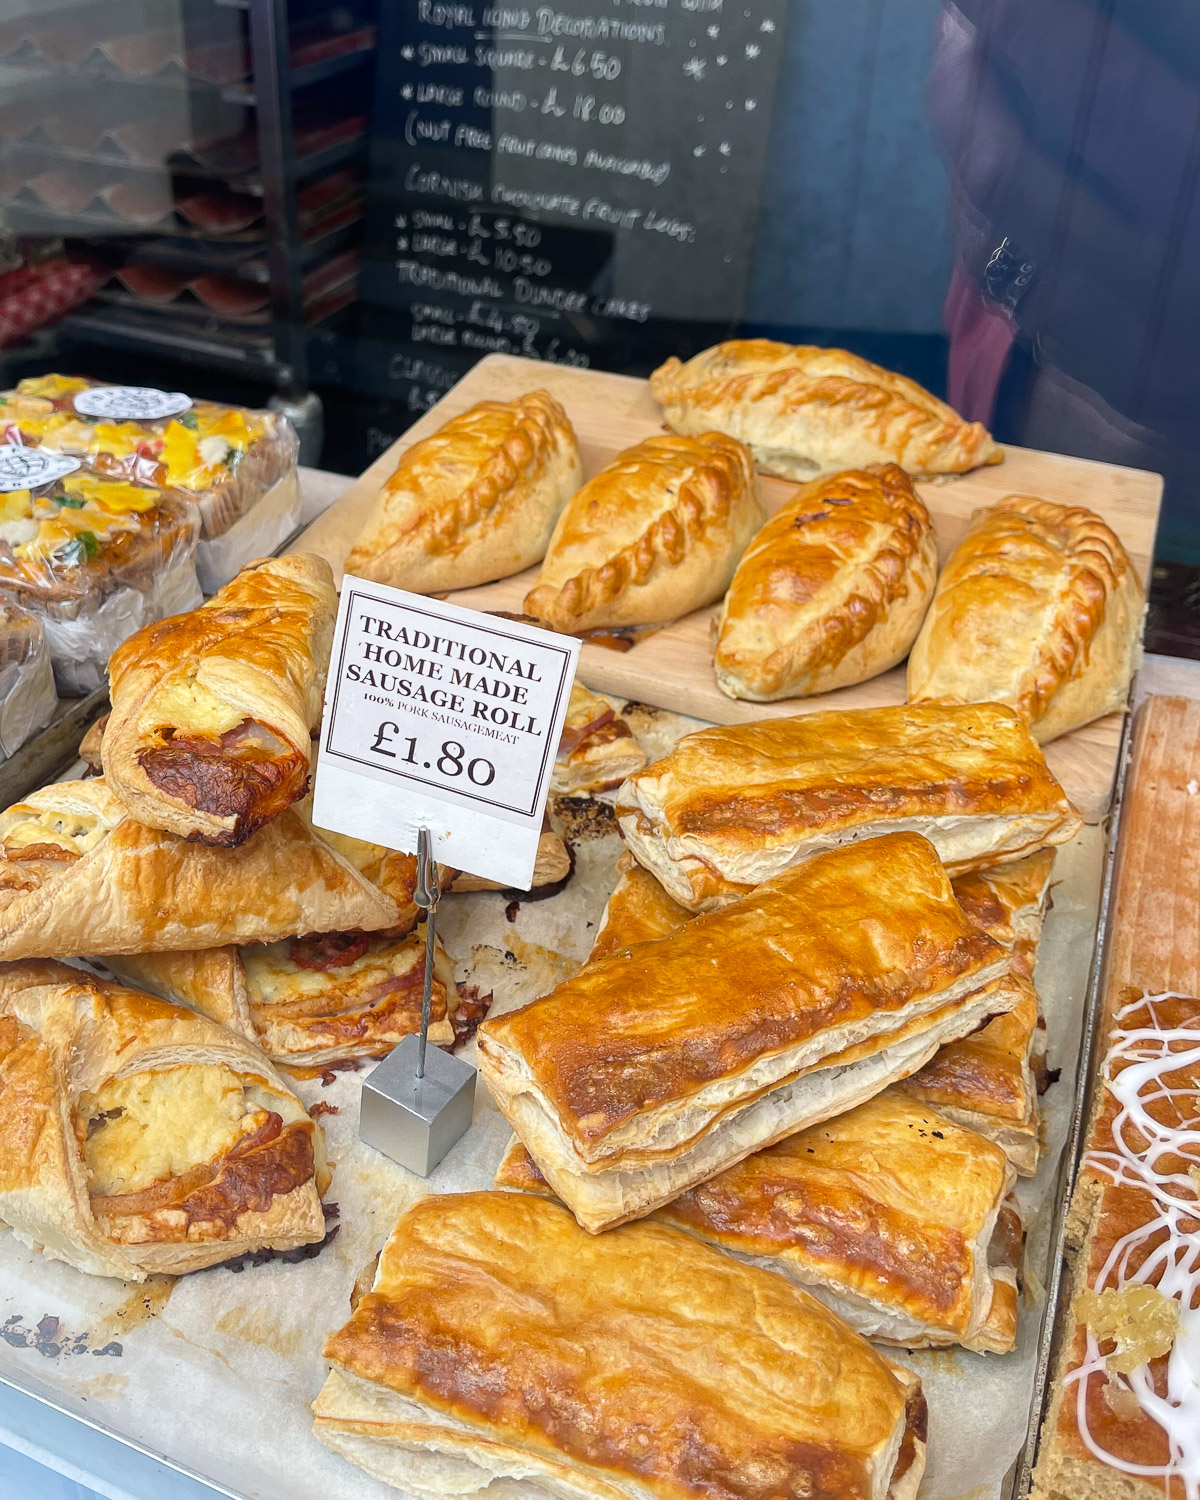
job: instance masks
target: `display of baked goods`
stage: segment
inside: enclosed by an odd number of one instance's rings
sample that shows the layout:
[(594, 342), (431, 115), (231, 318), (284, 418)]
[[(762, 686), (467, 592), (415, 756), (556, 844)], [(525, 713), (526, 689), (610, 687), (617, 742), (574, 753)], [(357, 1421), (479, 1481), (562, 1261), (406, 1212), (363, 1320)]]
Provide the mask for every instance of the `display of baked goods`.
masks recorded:
[(921, 1071), (903, 1082), (904, 1090), (1002, 1147), (1020, 1174), (1031, 1175), (1036, 1171), (1040, 1148), (1039, 1091), (1045, 1086), (1045, 1030), (1033, 981), (1037, 948), (1048, 899), (1054, 852), (1045, 849), (1022, 860), (987, 871), (960, 876), (954, 880), (955, 895), (969, 917), (1011, 952), (1013, 971), (1021, 986), (1021, 997), (1011, 1011), (995, 1017), (977, 1033), (945, 1046)]
[(132, 393), (130, 409), (155, 409), (140, 398), (172, 394), (117, 387), (80, 377), (51, 374), (24, 379), (12, 390), (0, 394), (0, 440), (44, 447), (81, 458), (92, 469), (123, 479), (184, 493), (199, 512), (201, 537), (219, 537), (272, 486), (295, 468), (298, 446), (297, 435), (282, 415), (182, 397), (173, 416), (129, 418), (91, 417), (76, 411), (76, 398), (98, 390)]
[(727, 341), (682, 362), (672, 356), (650, 376), (650, 389), (675, 433), (724, 432), (748, 444), (760, 469), (790, 479), (805, 480), (822, 473), (880, 463), (897, 463), (911, 474), (927, 476), (962, 473), (977, 466), (999, 462), (1004, 454), (980, 423), (969, 423), (915, 382), (843, 350), (755, 339)]
[(311, 733), (319, 724), (336, 608), (330, 565), (313, 554), (294, 554), (250, 564), (199, 609), (143, 628), (123, 644), (110, 660), (112, 712), (101, 746), (104, 771), (110, 786), (142, 823), (208, 843), (236, 845), (308, 792)]
[(1014, 707), (1042, 743), (1125, 706), (1131, 679), (1141, 660), (1141, 637), (1145, 600), (1144, 588), (1118, 536), (1094, 511), (1015, 494), (977, 515), (942, 570), (932, 604), (908, 662), (909, 701), (1002, 702)]
[(204, 1017), (58, 963), (5, 965), (0, 971), (0, 1219), (26, 1244), (88, 1273), (142, 1282), (150, 1274), (183, 1274), (265, 1247), (284, 1250), (320, 1241), (326, 1233), (320, 1197), (329, 1181), (321, 1130), (257, 1048)]
[(543, 390), (534, 390), (512, 401), (483, 401), (449, 421), (431, 436), (408, 447), (379, 494), (362, 532), (346, 557), (346, 573), (420, 594), (475, 586), (522, 572), (542, 559), (560, 511), (584, 479), (576, 435), (560, 403)]
[(674, 899), (694, 910), (711, 909), (832, 845), (908, 827), (928, 836), (951, 874), (989, 866), (1071, 839), (1082, 823), (1046, 764), (1040, 749), (1014, 710), (995, 704), (952, 706), (921, 704), (825, 712), (699, 730), (682, 738), (666, 756), (629, 778), (617, 794), (617, 821), (633, 855), (656, 876)]
[(549, 995), (482, 1025), (476, 1038), (480, 1072), (500, 1109), (555, 1191), (587, 1229), (596, 1231), (647, 1213), (752, 1152), (859, 1104), (919, 1068), (947, 1041), (971, 1033), (985, 1018), (1015, 1003), (1007, 952), (966, 918), (930, 842), (905, 831), (832, 849), (760, 886), (751, 897), (687, 923), (676, 932), (588, 964)]
[(17, 751), (35, 731), (47, 725), (53, 717), (57, 703), (53, 673), (41, 622), (27, 610), (0, 594), (0, 763)]
[[(570, 878), (573, 866), (572, 854), (560, 835), (545, 826), (539, 835), (534, 871), (528, 890), (536, 894), (546, 894)], [(448, 889), (451, 894), (468, 894), (476, 892), (501, 891), (512, 889), (498, 881), (464, 872), (458, 872), (452, 876)]]
[(647, 763), (647, 758), (628, 726), (607, 700), (575, 681), (571, 688), (570, 699), (550, 783), (551, 793), (574, 795), (612, 789)]
[[(1019, 1214), (1006, 1199), (1014, 1175), (1000, 1148), (891, 1088), (865, 1104), (759, 1151), (655, 1211), (653, 1221), (682, 1229), (740, 1259), (781, 1273), (804, 1287), (866, 1338), (910, 1348), (955, 1344), (979, 1352), (1005, 1353), (1014, 1346), (1017, 1324), (1017, 1273), (1023, 1236)], [(514, 1137), (496, 1173), (494, 1186), (543, 1193), (549, 1188), (527, 1151)]]
[(316, 1437), (375, 1476), (417, 1496), (494, 1494), (516, 1479), (570, 1499), (693, 1500), (696, 1495), (860, 1496), (865, 1500), (913, 1500), (925, 1466), (925, 1406), (918, 1377), (877, 1351), (800, 1288), (662, 1225), (638, 1224), (592, 1239), (552, 1200), (519, 1193), (481, 1192), (426, 1198), (403, 1215), (384, 1248), (373, 1285), (325, 1347), (331, 1370), (314, 1405)]
[(867, 680), (893, 667), (906, 656), (930, 602), (937, 573), (937, 546), (928, 512), (902, 468), (892, 464), (839, 473), (807, 484), (759, 530), (741, 559), (719, 613), (714, 661), (717, 685), (730, 697), (759, 702), (812, 695)]
[[(425, 936), (411, 932), (401, 937), (362, 933), (335, 933), (286, 939), (271, 943), (198, 952), (151, 953), (106, 959), (106, 965), (122, 980), (192, 1008), (250, 1037), (274, 1061), (305, 1067), (386, 1055), (407, 1035), (420, 1029), (425, 953)], [(439, 943), (436, 947), (428, 1039), (437, 1045), (454, 1043), (452, 1019), (457, 995), (452, 963)]]
[(695, 437), (653, 437), (623, 452), (572, 496), (556, 523), (536, 584), (526, 596), (524, 609), (533, 618), (563, 632), (661, 623), (679, 618), (721, 598), (749, 541), (765, 519), (749, 450), (742, 443), (708, 430)]
[(238, 848), (205, 845), (144, 826), (100, 777), (42, 787), (0, 814), (0, 959), (190, 950), (278, 940), (298, 933), (387, 929), (396, 923), (395, 903), (317, 837), (293, 810), (284, 811)]

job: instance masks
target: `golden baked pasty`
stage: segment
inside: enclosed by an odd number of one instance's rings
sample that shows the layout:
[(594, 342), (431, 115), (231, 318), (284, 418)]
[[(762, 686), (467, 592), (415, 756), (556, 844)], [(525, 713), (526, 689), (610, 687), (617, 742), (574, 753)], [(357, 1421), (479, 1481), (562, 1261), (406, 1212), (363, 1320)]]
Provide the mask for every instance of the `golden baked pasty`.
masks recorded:
[(930, 843), (914, 833), (897, 833), (832, 850), (758, 888), (751, 897), (687, 923), (668, 937), (637, 944), (587, 966), (544, 998), (483, 1024), (476, 1036), (480, 1073), (503, 1113), (559, 1197), (593, 1232), (644, 1214), (766, 1145), (853, 1107), (921, 1067), (942, 1043), (973, 1031), (984, 1018), (1014, 1004), (1007, 952), (968, 920)]
[(991, 703), (962, 706), (926, 704), (814, 713), (697, 731), (682, 738), (666, 756), (630, 778), (617, 793), (617, 821), (633, 855), (654, 873), (674, 899), (694, 910), (711, 909), (830, 846), (906, 827), (928, 836), (952, 875), (1006, 861), (1073, 838), (1082, 824), (1027, 730), (1013, 710)]
[(1042, 744), (1124, 706), (1132, 677), (1140, 662), (1145, 594), (1139, 577), (1115, 532), (1092, 511), (1016, 494), (975, 516), (968, 532), (948, 559), (908, 664), (909, 701), (1002, 702), (1014, 708)]
[(385, 929), (397, 922), (396, 904), (313, 834), (293, 809), (285, 811), (236, 850), (194, 843), (142, 825), (111, 792), (104, 778), (50, 784), (0, 814), (0, 959), (95, 955), (218, 947), (233, 942), (271, 941), (305, 932)]
[(568, 709), (550, 782), (551, 793), (577, 795), (616, 788), (628, 776), (645, 765), (648, 759), (625, 722), (607, 701), (576, 682), (572, 684)]
[(622, 453), (571, 498), (557, 522), (535, 587), (525, 596), (525, 611), (560, 632), (670, 622), (722, 597), (744, 549), (765, 518), (749, 451), (740, 443), (713, 431), (694, 437), (653, 437)]
[(781, 1277), (738, 1262), (674, 1229), (639, 1223), (593, 1240), (552, 1200), (520, 1193), (478, 1192), (425, 1198), (402, 1216), (383, 1251), (372, 1288), (325, 1346), (331, 1370), (314, 1406), (316, 1437), (375, 1476), (417, 1496), (516, 1495), (514, 1482), (568, 1500), (695, 1500), (697, 1496), (758, 1500), (787, 1496), (823, 1500), (913, 1500), (924, 1469), (925, 1408), (918, 1377), (875, 1350), (813, 1298)]
[[(194, 1009), (249, 1036), (276, 1062), (309, 1067), (388, 1054), (405, 1036), (420, 1029), (425, 957), (425, 936), (412, 932), (400, 937), (354, 933), (337, 933), (288, 939), (272, 943), (195, 952), (156, 953), (110, 958), (104, 962), (120, 979)], [(456, 991), (452, 963), (439, 943), (435, 955), (428, 1040), (438, 1045), (454, 1043), (452, 1019)]]
[(308, 791), (311, 731), (319, 725), (337, 601), (329, 565), (316, 555), (295, 554), (250, 564), (201, 608), (142, 628), (119, 647), (110, 660), (112, 711), (100, 748), (107, 781), (132, 812), (144, 824), (212, 844), (236, 845)]
[(913, 475), (953, 474), (1000, 461), (1003, 453), (980, 423), (969, 423), (915, 382), (841, 349), (791, 345), (767, 340), (733, 340), (711, 347), (684, 363), (672, 356), (650, 376), (650, 388), (671, 430), (681, 433), (722, 431), (748, 444), (760, 469), (791, 479), (806, 480), (822, 473), (893, 461)]
[(265, 1247), (284, 1250), (320, 1241), (326, 1232), (320, 1197), (329, 1181), (321, 1129), (255, 1046), (195, 1013), (60, 964), (38, 963), (0, 968), (0, 1217), (23, 1242), (88, 1273), (139, 1281), (151, 1274), (183, 1274)]
[[(1001, 1149), (891, 1088), (847, 1113), (791, 1136), (743, 1160), (654, 1212), (653, 1221), (682, 1229), (731, 1254), (786, 1275), (803, 1286), (866, 1338), (907, 1347), (936, 1347), (953, 1343), (980, 1352), (1005, 1352), (1014, 1346), (1017, 1317), (1017, 1268), (1022, 1236), (1019, 1215), (1004, 1202), (1015, 1176)], [(494, 1186), (547, 1193), (546, 1181), (515, 1137), (496, 1174)]]
[(583, 471), (575, 433), (561, 405), (546, 390), (535, 390), (514, 400), (480, 402), (404, 452), (376, 500), (362, 533), (346, 557), (346, 573), (422, 594), (472, 587), (520, 572), (541, 560), (562, 506), (582, 482)]
[(902, 468), (889, 464), (862, 470), (849, 470), (808, 484), (757, 533), (739, 564), (720, 612), (714, 662), (717, 685), (730, 697), (760, 702), (816, 694), (867, 680), (893, 667), (907, 655), (932, 597), (937, 571), (937, 546), (928, 512)]

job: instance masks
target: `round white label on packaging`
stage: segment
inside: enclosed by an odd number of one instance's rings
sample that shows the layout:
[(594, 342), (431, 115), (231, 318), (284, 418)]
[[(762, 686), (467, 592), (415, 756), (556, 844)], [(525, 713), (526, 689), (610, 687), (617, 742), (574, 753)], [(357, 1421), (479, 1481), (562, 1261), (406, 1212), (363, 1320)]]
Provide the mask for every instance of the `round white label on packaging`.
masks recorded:
[(120, 420), (150, 420), (175, 416), (189, 409), (192, 404), (191, 398), (180, 392), (168, 392), (153, 388), (129, 386), (99, 386), (86, 389), (75, 396), (73, 405), (79, 415)]
[(35, 489), (52, 483), (79, 469), (82, 463), (79, 459), (48, 450), (17, 445), (1, 445), (0, 450), (0, 494), (27, 489)]

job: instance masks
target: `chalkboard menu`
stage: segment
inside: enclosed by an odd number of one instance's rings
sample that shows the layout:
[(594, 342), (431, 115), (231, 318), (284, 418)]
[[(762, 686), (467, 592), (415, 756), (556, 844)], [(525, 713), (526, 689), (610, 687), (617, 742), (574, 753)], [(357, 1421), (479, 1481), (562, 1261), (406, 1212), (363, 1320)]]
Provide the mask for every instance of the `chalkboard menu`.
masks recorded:
[(479, 357), (494, 350), (578, 365), (645, 372), (671, 352), (685, 357), (726, 334), (742, 313), (787, 7), (786, 0), (568, 0), (542, 6), (461, 0), (409, 0), (382, 8), (363, 295), (369, 309), (360, 350), (360, 388), (418, 412), (434, 402)]

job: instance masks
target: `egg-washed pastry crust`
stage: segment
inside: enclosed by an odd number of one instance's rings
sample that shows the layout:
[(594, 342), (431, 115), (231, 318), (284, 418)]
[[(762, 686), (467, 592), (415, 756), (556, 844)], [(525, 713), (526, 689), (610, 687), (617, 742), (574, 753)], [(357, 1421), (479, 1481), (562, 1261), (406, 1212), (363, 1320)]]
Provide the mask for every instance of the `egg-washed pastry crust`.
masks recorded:
[(617, 821), (633, 855), (655, 874), (673, 898), (695, 910), (711, 909), (831, 845), (907, 827), (928, 836), (952, 875), (1005, 862), (1073, 838), (1082, 822), (1048, 768), (1042, 752), (1013, 710), (997, 704), (950, 706), (922, 704), (816, 713), (696, 731), (680, 739), (668, 754), (628, 780), (617, 794)]
[(363, 530), (346, 559), (346, 572), (420, 594), (472, 587), (520, 572), (541, 560), (562, 506), (582, 482), (583, 472), (575, 433), (562, 406), (547, 391), (538, 389), (511, 401), (482, 401), (405, 451), (377, 498)]
[(915, 475), (953, 474), (1000, 461), (1003, 453), (980, 423), (969, 423), (915, 382), (841, 349), (791, 345), (767, 340), (733, 340), (712, 347), (684, 363), (672, 356), (650, 376), (650, 388), (672, 430), (681, 434), (720, 430), (748, 444), (762, 470), (800, 481), (841, 469), (893, 462)]
[(1091, 510), (1015, 494), (975, 516), (968, 532), (948, 559), (908, 664), (909, 701), (1002, 702), (1014, 707), (1042, 744), (1105, 714), (1123, 709), (1132, 677), (1140, 662), (1145, 590), (1117, 534)]
[(110, 660), (112, 711), (100, 748), (107, 781), (142, 823), (207, 843), (236, 845), (307, 793), (310, 766), (310, 735), (319, 723), (336, 607), (331, 569), (323, 559), (308, 553), (251, 563), (201, 608), (142, 628), (119, 647)]
[(525, 612), (564, 633), (674, 620), (721, 597), (748, 542), (765, 519), (749, 451), (740, 443), (713, 431), (697, 437), (655, 436), (623, 452), (572, 496), (556, 523), (536, 585), (525, 598)]
[(203, 1017), (64, 965), (43, 962), (0, 967), (0, 1217), (23, 1242), (89, 1273), (140, 1281), (150, 1274), (183, 1274), (262, 1247), (289, 1249), (321, 1240), (326, 1232), (320, 1198), (329, 1181), (321, 1131), (258, 1049)]
[(972, 924), (954, 899), (948, 879), (928, 840), (904, 832), (835, 849), (761, 887), (748, 899), (688, 923), (669, 936), (627, 948), (586, 967), (541, 1000), (483, 1024), (478, 1034), (479, 1069), (503, 1113), (555, 1190), (587, 1228), (597, 1230), (649, 1211), (764, 1145), (853, 1106), (922, 1066), (939, 1046), (1014, 1003), (1005, 950)]
[(918, 1377), (879, 1353), (798, 1287), (661, 1225), (638, 1224), (592, 1240), (553, 1201), (525, 1194), (483, 1192), (426, 1198), (403, 1215), (382, 1253), (373, 1286), (325, 1347), (332, 1369), (314, 1407), (316, 1436), (369, 1472), (418, 1495), (479, 1493), (508, 1476), (572, 1500), (762, 1500), (771, 1495), (803, 1495), (811, 1500), (912, 1500), (924, 1469), (925, 1415)]
[(50, 784), (0, 814), (0, 959), (148, 952), (219, 947), (232, 942), (272, 941), (302, 932), (383, 929), (396, 923), (396, 905), (316, 836), (291, 808), (234, 850), (191, 842), (142, 825), (108, 787), (104, 778)]
[(931, 598), (937, 573), (937, 546), (928, 512), (901, 467), (890, 464), (839, 473), (803, 486), (796, 497), (763, 526), (744, 553), (720, 610), (714, 661), (717, 685), (730, 697), (760, 702), (816, 694), (867, 680), (895, 666), (909, 652)]

